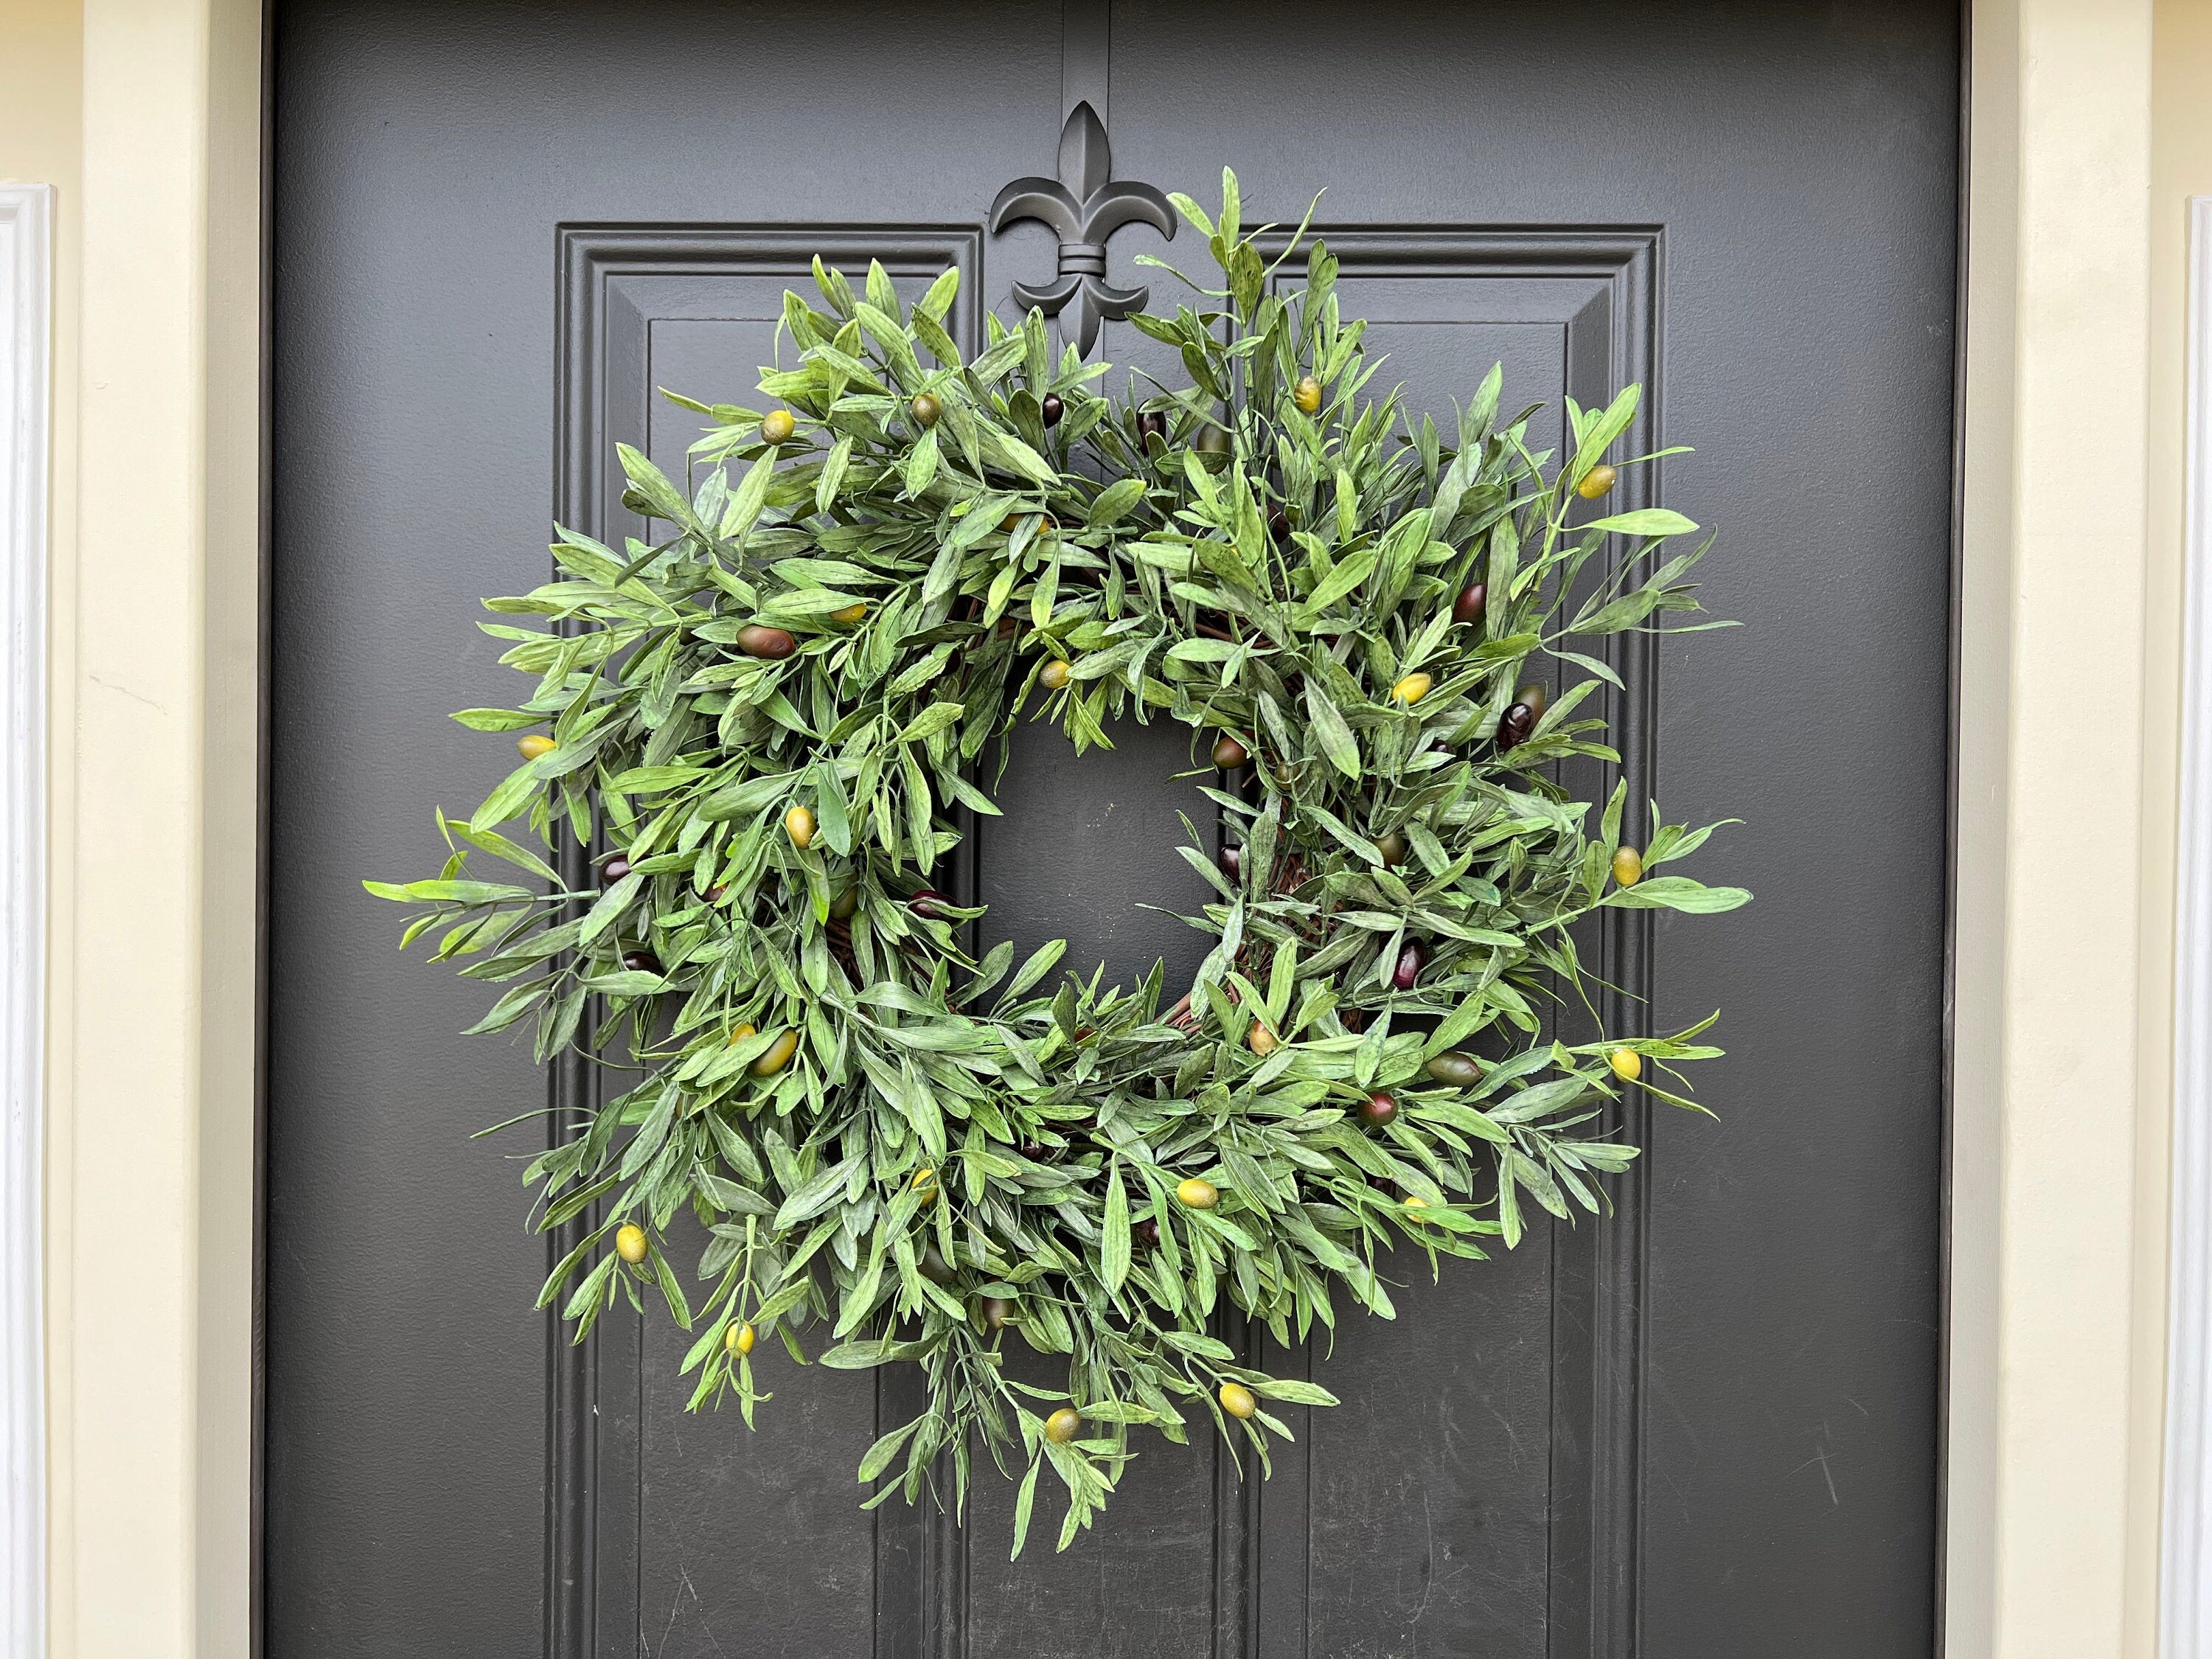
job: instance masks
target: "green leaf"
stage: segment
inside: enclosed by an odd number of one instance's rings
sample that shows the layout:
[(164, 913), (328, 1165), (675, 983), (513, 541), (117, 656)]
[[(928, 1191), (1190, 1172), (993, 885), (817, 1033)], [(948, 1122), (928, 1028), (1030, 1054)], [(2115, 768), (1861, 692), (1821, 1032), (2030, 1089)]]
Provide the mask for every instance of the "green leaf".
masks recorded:
[(1595, 520), (1578, 527), (1584, 531), (1598, 531), (1648, 538), (1664, 537), (1694, 532), (1698, 525), (1679, 514), (1668, 509), (1654, 507), (1640, 509)]
[(1693, 914), (1715, 914), (1733, 910), (1751, 901), (1752, 893), (1738, 887), (1709, 887), (1685, 876), (1647, 878), (1631, 888), (1615, 888), (1601, 901), (1601, 905), (1622, 908), (1667, 908)]
[(1110, 1294), (1119, 1291), (1126, 1278), (1131, 1261), (1130, 1210), (1118, 1159), (1115, 1161), (1109, 1176), (1104, 1206), (1102, 1250), (1101, 1281)]
[(1348, 778), (1358, 779), (1364, 772), (1358, 744), (1341, 714), (1322, 689), (1317, 677), (1310, 677), (1305, 683), (1305, 698), (1315, 735), (1331, 763)]

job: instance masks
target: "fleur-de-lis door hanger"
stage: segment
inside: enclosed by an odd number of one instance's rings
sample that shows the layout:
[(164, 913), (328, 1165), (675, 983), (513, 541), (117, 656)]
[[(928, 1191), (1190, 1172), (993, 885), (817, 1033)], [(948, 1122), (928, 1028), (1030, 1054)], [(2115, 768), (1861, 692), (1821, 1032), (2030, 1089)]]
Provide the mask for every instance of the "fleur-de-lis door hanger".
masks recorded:
[(1059, 238), (1057, 276), (1045, 286), (1013, 283), (1012, 295), (1024, 311), (1034, 308), (1059, 319), (1060, 332), (1085, 359), (1091, 355), (1104, 320), (1119, 320), (1144, 307), (1149, 297), (1148, 285), (1119, 289), (1105, 282), (1105, 245), (1115, 232), (1132, 222), (1148, 224), (1172, 240), (1176, 219), (1164, 194), (1147, 184), (1110, 179), (1111, 155), (1106, 129), (1088, 101), (1080, 101), (1069, 114), (1060, 137), (1059, 181), (1033, 176), (1017, 179), (1002, 189), (990, 210), (989, 228), (994, 234), (1022, 220), (1036, 220), (1050, 227)]

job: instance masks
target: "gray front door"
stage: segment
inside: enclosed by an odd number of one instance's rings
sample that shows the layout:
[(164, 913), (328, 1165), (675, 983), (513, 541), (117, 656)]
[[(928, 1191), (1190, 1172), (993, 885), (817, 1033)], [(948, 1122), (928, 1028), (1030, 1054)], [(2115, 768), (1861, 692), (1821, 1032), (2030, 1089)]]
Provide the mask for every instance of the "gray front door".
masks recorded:
[[(1002, 3), (673, 6), (659, 0), (298, 0), (277, 7), (275, 640), (268, 1235), (267, 1650), (273, 1659), (344, 1655), (1348, 1659), (1359, 1656), (1903, 1659), (1934, 1646), (1942, 974), (1958, 16), (1942, 0), (1790, 8), (1747, 0), (1596, 4)], [(547, 1247), (526, 1229), (519, 1164), (543, 1132), (469, 1133), (547, 1104), (549, 1081), (501, 1040), (458, 1038), (487, 996), (394, 951), (394, 916), (358, 880), (422, 873), (438, 857), (432, 807), (470, 808), (505, 768), (504, 748), (443, 718), (509, 695), (475, 601), (544, 580), (549, 519), (622, 532), (609, 463), (618, 439), (676, 462), (693, 423), (653, 388), (740, 401), (774, 354), (777, 298), (814, 255), (918, 283), (961, 266), (970, 338), (1016, 281), (1054, 274), (1050, 233), (982, 222), (1008, 179), (1053, 171), (1066, 100), (1079, 88), (1106, 106), (1117, 174), (1208, 198), (1233, 164), (1252, 216), (1294, 221), (1317, 189), (1343, 283), (1418, 404), (1443, 412), (1502, 359), (1510, 405), (1649, 385), (1649, 437), (1698, 449), (1665, 465), (1658, 495), (1722, 535), (1703, 572), (1709, 609), (1747, 624), (1638, 656), (1612, 711), (1634, 782), (1692, 821), (1739, 815), (1707, 868), (1758, 893), (1747, 911), (1629, 937), (1614, 965), (1664, 1028), (1723, 1007), (1729, 1055), (1702, 1084), (1719, 1121), (1650, 1115), (1613, 1219), (1535, 1234), (1508, 1257), (1408, 1277), (1395, 1325), (1349, 1316), (1334, 1343), (1267, 1363), (1325, 1380), (1346, 1403), (1310, 1414), (1271, 1484), (1240, 1484), (1212, 1446), (1148, 1449), (1094, 1534), (1007, 1562), (1012, 1491), (985, 1481), (966, 1528), (896, 1504), (863, 1513), (852, 1471), (875, 1433), (910, 1416), (909, 1378), (772, 1365), (762, 1430), (683, 1410), (680, 1334), (623, 1312), (573, 1352), (531, 1310)], [(1071, 961), (1190, 968), (1192, 936), (1138, 904), (1181, 902), (1179, 739), (1073, 759), (1055, 736), (1026, 733), (974, 873), (999, 933), (1074, 940)], [(1115, 279), (1159, 282), (1133, 255), (1203, 256), (1139, 228), (1113, 244)], [(1126, 362), (1141, 343), (1109, 324), (1103, 355)]]

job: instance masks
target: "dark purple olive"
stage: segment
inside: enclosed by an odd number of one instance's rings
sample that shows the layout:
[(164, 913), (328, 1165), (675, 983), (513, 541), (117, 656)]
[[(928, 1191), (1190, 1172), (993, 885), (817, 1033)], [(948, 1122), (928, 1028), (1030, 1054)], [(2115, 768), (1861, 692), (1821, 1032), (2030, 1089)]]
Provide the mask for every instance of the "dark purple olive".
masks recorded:
[(1249, 750), (1236, 737), (1224, 734), (1212, 747), (1212, 757), (1214, 765), (1222, 770), (1232, 770), (1246, 765), (1251, 758)]
[(1147, 1218), (1133, 1224), (1131, 1230), (1133, 1242), (1147, 1249), (1157, 1248), (1159, 1237), (1158, 1225), (1155, 1219)]
[(1043, 1162), (1047, 1157), (1049, 1150), (1045, 1144), (1036, 1140), (1025, 1140), (1020, 1144), (1019, 1151), (1024, 1158), (1033, 1162)]
[(1500, 718), (1497, 730), (1497, 745), (1502, 750), (1513, 749), (1526, 740), (1532, 732), (1537, 719), (1535, 711), (1527, 704), (1517, 702), (1509, 706)]
[(618, 882), (631, 872), (632, 866), (627, 857), (618, 854), (606, 860), (602, 869), (602, 878), (605, 882), (611, 884)]
[(1291, 532), (1289, 521), (1285, 512), (1279, 507), (1271, 514), (1268, 522), (1269, 533), (1274, 544), (1279, 547), (1288, 542)]
[(1062, 399), (1056, 394), (1048, 393), (1040, 402), (1040, 412), (1042, 422), (1048, 428), (1056, 426), (1062, 417), (1065, 407)]
[(1486, 602), (1486, 584), (1477, 582), (1468, 586), (1459, 594), (1453, 605), (1453, 617), (1455, 623), (1473, 625), (1480, 624), (1485, 616)]
[(626, 953), (621, 957), (625, 969), (634, 971), (659, 975), (665, 973), (664, 965), (652, 951), (641, 949)]
[(1474, 1087), (1482, 1081), (1483, 1073), (1480, 1063), (1475, 1057), (1462, 1051), (1446, 1051), (1430, 1059), (1425, 1067), (1427, 1075), (1435, 1081), (1458, 1087)]
[(1148, 411), (1138, 415), (1138, 430), (1140, 441), (1149, 447), (1149, 441), (1156, 437), (1164, 441), (1168, 434), (1168, 417), (1164, 412)]
[(1382, 1128), (1394, 1121), (1399, 1112), (1397, 1103), (1390, 1094), (1382, 1091), (1371, 1092), (1358, 1106), (1358, 1114), (1363, 1125), (1370, 1128)]
[(1220, 857), (1220, 864), (1224, 872), (1233, 878), (1241, 878), (1241, 867), (1242, 848), (1237, 845), (1224, 848)]
[(918, 1263), (919, 1270), (925, 1278), (939, 1285), (950, 1285), (957, 1276), (956, 1270), (933, 1243), (926, 1247)]
[(1402, 949), (1393, 975), (1392, 984), (1399, 990), (1409, 990), (1413, 987), (1426, 960), (1425, 948), (1418, 941), (1407, 941)]
[(1387, 866), (1395, 867), (1403, 864), (1407, 855), (1408, 848), (1407, 839), (1401, 831), (1392, 830), (1377, 838), (1375, 843)]
[(754, 624), (740, 629), (737, 636), (737, 643), (741, 650), (756, 658), (775, 659), (790, 656), (798, 644), (794, 635), (781, 629)]
[(925, 888), (914, 894), (908, 901), (909, 907), (918, 915), (929, 919), (940, 919), (951, 904), (950, 896), (936, 890)]
[(988, 1297), (981, 1299), (980, 1310), (985, 1323), (993, 1331), (1001, 1330), (1012, 1316), (1013, 1304), (1005, 1297)]

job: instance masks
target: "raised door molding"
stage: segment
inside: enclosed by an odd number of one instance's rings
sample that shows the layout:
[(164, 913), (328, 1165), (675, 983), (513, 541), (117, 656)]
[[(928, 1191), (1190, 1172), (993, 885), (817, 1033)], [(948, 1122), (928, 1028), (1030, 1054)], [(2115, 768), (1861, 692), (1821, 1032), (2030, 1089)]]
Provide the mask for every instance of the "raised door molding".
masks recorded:
[(0, 682), (0, 1650), (27, 1655), (44, 1651), (44, 1416), (41, 1218), (45, 748), (46, 580), (49, 437), (51, 187), (0, 184), (0, 635), (6, 652)]

